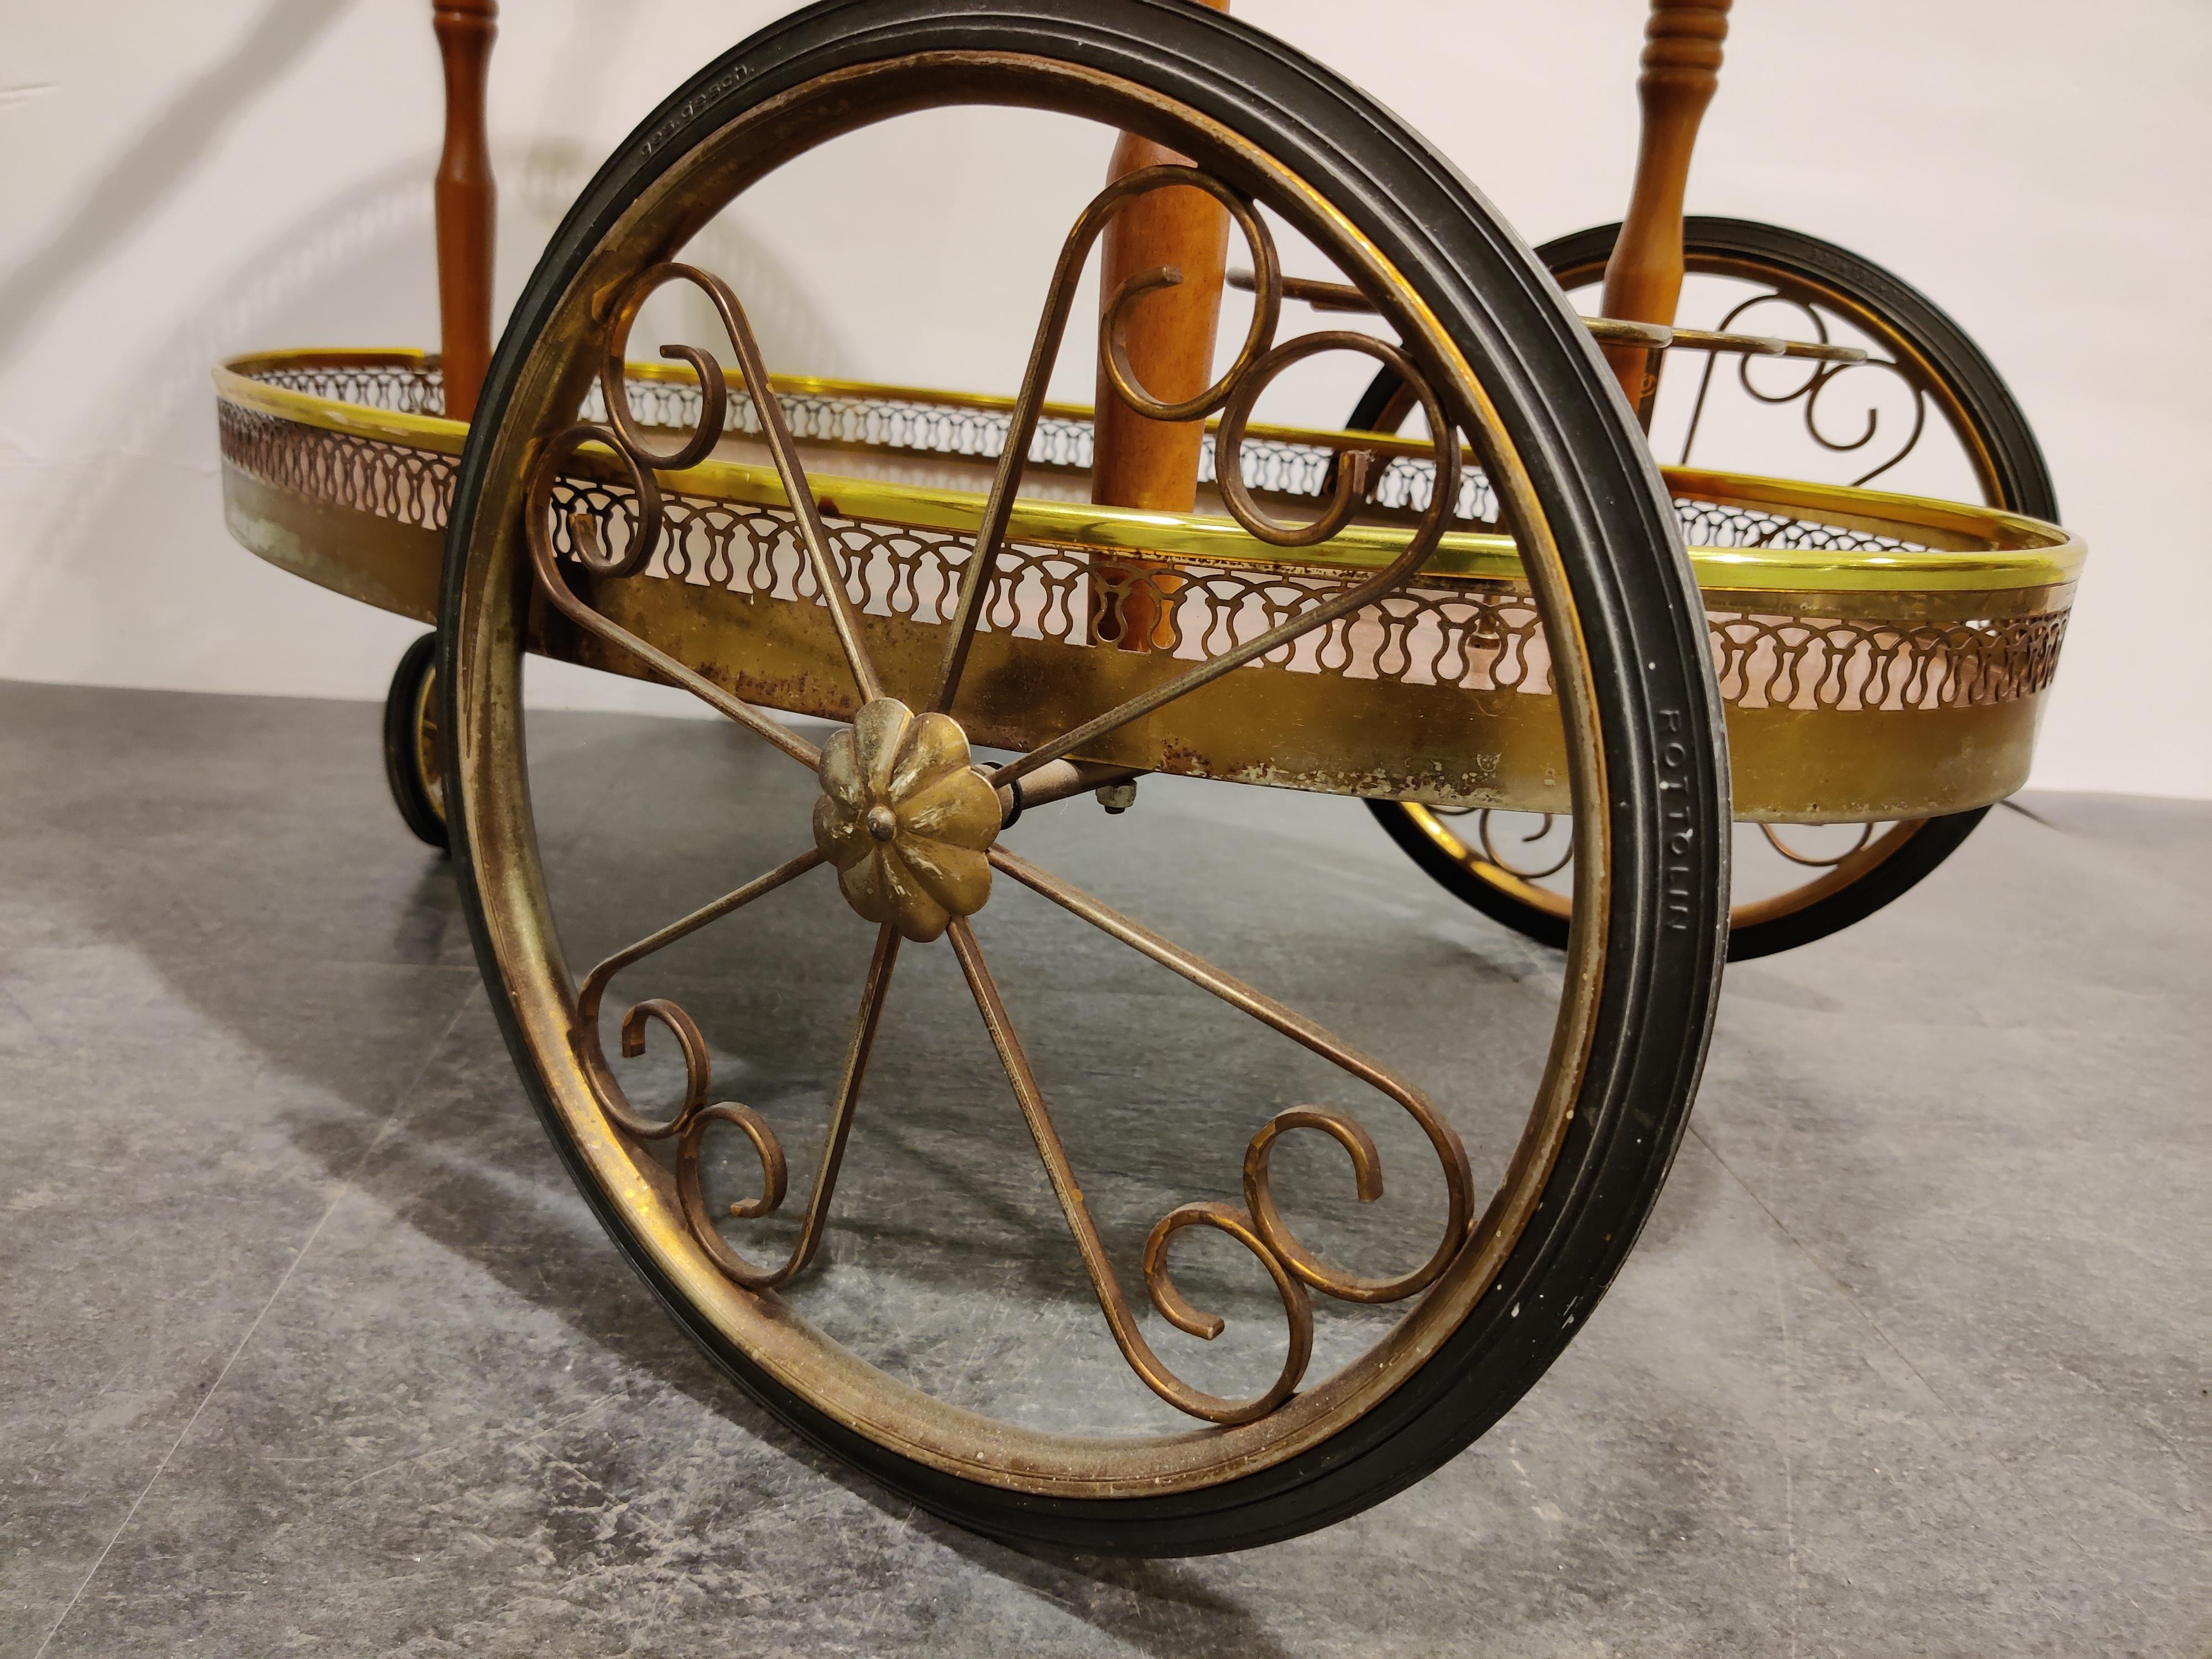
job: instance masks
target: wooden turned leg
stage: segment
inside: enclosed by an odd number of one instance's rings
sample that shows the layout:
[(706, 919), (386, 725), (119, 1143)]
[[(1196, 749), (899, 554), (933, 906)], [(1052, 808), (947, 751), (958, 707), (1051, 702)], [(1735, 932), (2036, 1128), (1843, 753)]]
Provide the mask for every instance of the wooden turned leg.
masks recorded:
[[(1601, 308), (1606, 317), (1663, 325), (1673, 323), (1684, 276), (1683, 213), (1687, 175), (1701, 118), (1717, 88), (1731, 0), (1652, 0), (1638, 84), (1642, 129), (1632, 199), (1606, 273)], [(1605, 352), (1632, 407), (1648, 429), (1663, 354), (1633, 346), (1613, 346)]]
[[(1127, 277), (1166, 265), (1181, 270), (1181, 283), (1146, 295), (1133, 306), (1126, 333), (1128, 360), (1139, 382), (1161, 402), (1176, 403), (1201, 392), (1210, 380), (1230, 234), (1229, 214), (1218, 202), (1196, 189), (1156, 191), (1130, 204), (1112, 221), (1103, 236), (1100, 291), (1102, 308)], [(1148, 420), (1122, 404), (1101, 370), (1096, 399), (1092, 500), (1099, 504), (1184, 513), (1194, 508), (1204, 421), (1168, 423)], [(1140, 650), (1172, 644), (1171, 607), (1164, 602), (1177, 580), (1144, 561), (1100, 568), (1105, 581), (1133, 583), (1121, 607), (1120, 646)], [(1187, 163), (1189, 159), (1133, 134), (1123, 134), (1113, 155), (1108, 181), (1148, 167)], [(1225, 12), (1230, 0), (1192, 0)]]
[(486, 135), (485, 95), (489, 59), (496, 31), (497, 0), (433, 0), (433, 21), (443, 64), (446, 95), (444, 144), (434, 190), (440, 302), (445, 411), (452, 419), (471, 418), (490, 358), (495, 191)]

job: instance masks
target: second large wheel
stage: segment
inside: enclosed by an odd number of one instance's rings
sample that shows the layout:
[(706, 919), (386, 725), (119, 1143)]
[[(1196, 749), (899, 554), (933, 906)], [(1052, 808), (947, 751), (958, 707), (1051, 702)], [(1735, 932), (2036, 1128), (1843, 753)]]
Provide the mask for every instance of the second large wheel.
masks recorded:
[[(2058, 507), (2043, 455), (2022, 411), (1992, 363), (1953, 319), (1912, 286), (1859, 255), (1801, 233), (1754, 222), (1692, 216), (1684, 222), (1686, 283), (1680, 316), (1684, 325), (1864, 345), (1871, 356), (1865, 366), (1805, 368), (1680, 353), (1668, 369), (1666, 431), (1654, 431), (1655, 447), (1672, 461), (1724, 465), (1735, 470), (1890, 488), (1905, 468), (1919, 468), (1923, 493), (1970, 498), (2055, 522)], [(1760, 825), (1738, 858), (1729, 954), (1732, 961), (1766, 956), (1826, 938), (1869, 916), (1914, 887), (1964, 842), (1988, 808), (1930, 819), (1812, 829)], [(1542, 945), (1564, 947), (1571, 918), (1571, 835), (1566, 826), (1525, 814), (1453, 813), (1408, 803), (1373, 800), (1370, 808), (1393, 840), (1433, 879), (1466, 903)], [(1563, 289), (1591, 309), (1620, 227), (1607, 224), (1559, 239), (1536, 250)], [(1388, 372), (1377, 375), (1346, 423), (1353, 430), (1395, 429), (1410, 408)], [(1795, 448), (1775, 446), (1777, 417), (1788, 417)], [(1843, 407), (1860, 386), (1870, 393), (1850, 411)], [(1765, 417), (1758, 432), (1741, 416)]]

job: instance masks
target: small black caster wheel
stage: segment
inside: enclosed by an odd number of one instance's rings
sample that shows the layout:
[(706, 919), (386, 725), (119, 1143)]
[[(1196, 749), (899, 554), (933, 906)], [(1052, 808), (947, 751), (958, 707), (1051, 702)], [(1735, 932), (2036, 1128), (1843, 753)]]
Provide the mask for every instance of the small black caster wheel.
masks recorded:
[(437, 635), (423, 635), (403, 655), (394, 673), (384, 707), (383, 744), (386, 775), (392, 798), (409, 830), (422, 842), (443, 852), (450, 848), (444, 806), (442, 744), (440, 733), (435, 666)]

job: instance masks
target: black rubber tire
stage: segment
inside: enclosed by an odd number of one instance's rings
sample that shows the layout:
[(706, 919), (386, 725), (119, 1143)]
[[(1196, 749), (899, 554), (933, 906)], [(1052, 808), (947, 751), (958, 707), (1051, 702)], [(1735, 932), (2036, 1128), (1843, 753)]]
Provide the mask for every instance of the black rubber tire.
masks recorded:
[(1692, 1100), (1717, 997), (1726, 917), (1727, 797), (1723, 728), (1697, 597), (1662, 483), (1597, 354), (1542, 266), (1446, 161), (1376, 104), (1327, 70), (1231, 16), (1170, 0), (831, 0), (775, 23), (702, 70), (627, 138), (568, 215), (517, 304), (492, 364), (457, 483), (444, 579), (441, 676), (448, 732), (465, 731), (460, 628), (467, 560), (491, 453), (534, 341), (592, 249), (643, 190), (733, 114), (836, 70), (920, 52), (1042, 54), (1153, 88), (1263, 145), (1303, 176), (1393, 260), (1474, 363), (1506, 421), (1566, 558), (1601, 716), (1609, 826), (1619, 854), (1607, 908), (1592, 921), (1607, 950), (1582, 1091), (1535, 1213), (1488, 1293), (1430, 1358), (1378, 1406), (1312, 1449), (1238, 1480), (1170, 1496), (1098, 1499), (1031, 1496), (945, 1474), (854, 1431), (770, 1377), (678, 1296), (588, 1172), (532, 1067), (502, 979), (471, 849), (471, 801), (451, 798), (460, 885), (493, 1006), (550, 1135), (610, 1233), (690, 1334), (768, 1408), (810, 1440), (912, 1501), (966, 1528), (1011, 1540), (1112, 1554), (1158, 1556), (1229, 1551), (1293, 1536), (1361, 1510), (1421, 1479), (1480, 1435), (1524, 1394), (1584, 1322), (1626, 1255), (1664, 1181)]
[(447, 823), (420, 763), (420, 746), (416, 738), (416, 719), (424, 679), (437, 669), (438, 635), (432, 632), (416, 640), (403, 654), (396, 668), (385, 703), (383, 719), (383, 750), (386, 773), (391, 794), (407, 828), (417, 839), (443, 853), (450, 850)]
[[(1742, 259), (1842, 291), (1881, 315), (1910, 340), (1958, 392), (1996, 466), (2000, 507), (2055, 522), (2059, 510), (2047, 465), (2024, 413), (1993, 364), (1954, 319), (1924, 295), (1883, 268), (1831, 243), (1782, 227), (1728, 218), (1690, 216), (1684, 220), (1686, 252)], [(1962, 843), (1990, 810), (1986, 806), (1928, 821), (1895, 852), (1857, 880), (1793, 912), (1730, 930), (1728, 960), (1744, 961), (1795, 949), (1854, 926), (1910, 890)], [(1370, 811), (1423, 871), (1468, 906), (1540, 945), (1565, 948), (1566, 921), (1480, 878), (1436, 847), (1397, 802), (1369, 801)], [(1535, 253), (1559, 276), (1603, 267), (1620, 230), (1616, 223), (1595, 227), (1547, 242)], [(1381, 417), (1398, 385), (1386, 368), (1370, 384), (1346, 424), (1362, 430)]]

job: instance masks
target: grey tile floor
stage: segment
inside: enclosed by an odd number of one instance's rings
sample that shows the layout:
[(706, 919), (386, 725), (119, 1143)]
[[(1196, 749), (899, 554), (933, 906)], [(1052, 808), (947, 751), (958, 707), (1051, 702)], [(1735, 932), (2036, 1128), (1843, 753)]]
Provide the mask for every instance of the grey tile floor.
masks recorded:
[[(1997, 814), (1908, 901), (1836, 940), (1733, 971), (1693, 1128), (1651, 1228), (1589, 1330), (1496, 1431), (1424, 1485), (1325, 1534), (1235, 1557), (1139, 1565), (1021, 1553), (963, 1535), (839, 1471), (763, 1418), (682, 1340), (595, 1228), (523, 1105), (484, 1005), (446, 869), (407, 838), (382, 796), (374, 710), (362, 706), (0, 685), (0, 1655), (1253, 1654), (2211, 1653), (2212, 1260), (2212, 808), (2045, 795)], [(1295, 877), (1322, 866), (1390, 906), (1421, 981), (1528, 960), (1485, 922), (1445, 908), (1354, 810), (1271, 837), (1233, 805), (1249, 855)], [(575, 752), (714, 743), (706, 726), (567, 715), (538, 728)]]

